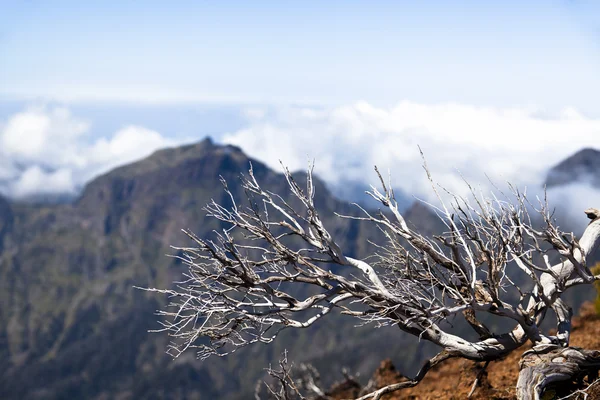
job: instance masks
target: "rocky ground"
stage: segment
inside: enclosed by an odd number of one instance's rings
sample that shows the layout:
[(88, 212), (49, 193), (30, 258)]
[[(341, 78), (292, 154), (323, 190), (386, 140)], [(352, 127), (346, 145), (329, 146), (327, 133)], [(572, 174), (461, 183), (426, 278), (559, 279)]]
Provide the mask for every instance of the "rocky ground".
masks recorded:
[[(428, 373), (422, 382), (415, 387), (399, 391), (383, 396), (384, 400), (398, 400), (403, 399), (422, 400), (445, 399), (466, 399), (483, 364), (461, 359), (450, 359)], [(514, 390), (517, 380), (519, 369), (518, 363), (521, 355), (527, 348), (523, 347), (523, 351), (515, 352), (501, 360), (490, 363), (487, 369), (481, 376), (480, 383), (475, 389), (470, 398), (478, 400), (489, 399), (506, 400), (515, 399)], [(578, 317), (574, 317), (571, 345), (589, 349), (600, 349), (600, 317), (595, 311), (593, 304), (585, 303), (581, 309)], [(377, 388), (401, 381), (405, 379), (395, 368), (391, 361), (385, 359), (374, 373), (372, 380)], [(342, 399), (355, 398), (361, 387), (348, 381), (334, 386), (329, 394), (332, 399)], [(600, 399), (600, 384), (595, 384), (587, 390), (587, 400)], [(545, 399), (552, 399), (563, 398), (567, 394), (554, 392), (546, 394)], [(572, 399), (585, 397), (575, 395), (567, 398)]]

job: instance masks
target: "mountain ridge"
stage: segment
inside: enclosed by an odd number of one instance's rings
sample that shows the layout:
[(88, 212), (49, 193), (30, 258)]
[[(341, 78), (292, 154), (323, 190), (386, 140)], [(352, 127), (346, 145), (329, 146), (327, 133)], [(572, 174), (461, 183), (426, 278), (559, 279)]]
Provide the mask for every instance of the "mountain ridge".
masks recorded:
[[(165, 306), (166, 297), (131, 289), (133, 286), (167, 287), (180, 278), (183, 268), (165, 255), (174, 252), (169, 246), (188, 243), (180, 229), (187, 228), (202, 236), (222, 228), (219, 222), (204, 215), (203, 207), (212, 199), (222, 203), (228, 202), (218, 178), (223, 175), (238, 200), (245, 197), (235, 182), (252, 162), (255, 177), (268, 189), (283, 195), (291, 202), (285, 178), (247, 156), (236, 146), (218, 145), (207, 139), (195, 144), (160, 150), (142, 160), (115, 169), (92, 180), (72, 204), (45, 205), (0, 201), (0, 232), (4, 250), (0, 252), (0, 364), (0, 398), (101, 398), (105, 397), (142, 398), (154, 397), (169, 398), (243, 398), (263, 373), (263, 368), (278, 358), (284, 348), (298, 349), (298, 360), (312, 361), (327, 372), (332, 356), (354, 368), (360, 357), (365, 369), (375, 366), (382, 350), (373, 352), (366, 348), (353, 353), (364, 336), (382, 335), (369, 329), (343, 331), (354, 324), (352, 320), (335, 317), (326, 319), (311, 331), (285, 332), (273, 347), (256, 346), (236, 352), (236, 356), (203, 363), (184, 356), (174, 364), (165, 353), (169, 341), (166, 333), (149, 335), (146, 331), (159, 327), (153, 312)], [(357, 213), (358, 209), (331, 196), (324, 183), (315, 177), (316, 194), (315, 201), (325, 224), (349, 255), (361, 257), (369, 253), (366, 236), (378, 241), (379, 232), (358, 221), (336, 218), (333, 211), (345, 214)], [(236, 373), (236, 365), (250, 361), (243, 374)], [(396, 336), (396, 331), (388, 330), (387, 336)], [(395, 346), (398, 351), (402, 345), (401, 339)]]
[[(187, 239), (180, 229), (187, 228), (204, 237), (223, 227), (217, 220), (206, 217), (203, 207), (212, 199), (225, 205), (228, 201), (218, 177), (226, 179), (237, 200), (246, 198), (236, 183), (252, 162), (255, 176), (267, 189), (280, 194), (293, 203), (285, 178), (262, 163), (249, 157), (238, 147), (217, 144), (207, 139), (194, 144), (160, 150), (144, 159), (115, 169), (90, 181), (72, 204), (41, 205), (10, 201), (0, 197), (0, 305), (0, 389), (0, 398), (202, 398), (245, 399), (270, 362), (276, 361), (285, 348), (297, 362), (311, 362), (327, 377), (335, 378), (340, 368), (347, 365), (353, 372), (370, 373), (382, 358), (395, 354), (394, 363), (406, 371), (436, 349), (391, 327), (375, 330), (370, 327), (354, 328), (355, 320), (331, 314), (310, 329), (285, 331), (271, 346), (248, 346), (230, 357), (201, 362), (188, 353), (174, 362), (165, 353), (169, 341), (166, 333), (148, 334), (147, 330), (159, 328), (154, 311), (166, 306), (166, 297), (131, 289), (135, 286), (165, 288), (180, 278), (185, 268), (164, 254), (174, 254), (171, 245), (186, 245)], [(334, 197), (321, 180), (315, 177), (316, 194), (315, 201), (325, 225), (349, 255), (360, 258), (372, 252), (366, 239), (383, 241), (380, 231), (360, 221), (336, 218), (333, 213), (350, 214), (359, 212), (357, 208)], [(430, 235), (443, 229), (441, 222), (424, 203), (415, 202), (403, 215), (420, 232)], [(303, 178), (301, 173), (294, 173), (300, 183)]]

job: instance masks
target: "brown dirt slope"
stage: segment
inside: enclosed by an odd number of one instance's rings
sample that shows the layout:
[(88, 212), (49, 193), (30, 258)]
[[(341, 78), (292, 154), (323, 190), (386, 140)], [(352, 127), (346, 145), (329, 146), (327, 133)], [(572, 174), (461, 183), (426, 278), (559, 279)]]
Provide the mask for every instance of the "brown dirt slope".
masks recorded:
[[(429, 372), (422, 382), (415, 387), (398, 391), (382, 398), (386, 400), (398, 400), (402, 399), (421, 400), (446, 399), (451, 400), (467, 398), (475, 379), (483, 364), (463, 359), (450, 359)], [(479, 385), (475, 390), (471, 398), (476, 400), (491, 399), (515, 399), (514, 392), (519, 370), (518, 364), (521, 355), (528, 347), (524, 347), (521, 351), (517, 351), (501, 360), (490, 363), (486, 372), (482, 374)], [(585, 303), (581, 309), (578, 317), (574, 317), (571, 345), (589, 349), (600, 349), (600, 316), (595, 312), (594, 307), (591, 303)], [(377, 388), (398, 382), (404, 379), (389, 360), (384, 360), (374, 374), (373, 379)], [(592, 388), (587, 399), (600, 399), (600, 391)], [(346, 394), (337, 393), (333, 387), (331, 396), (336, 399), (348, 398)], [(557, 396), (548, 396), (552, 398)]]

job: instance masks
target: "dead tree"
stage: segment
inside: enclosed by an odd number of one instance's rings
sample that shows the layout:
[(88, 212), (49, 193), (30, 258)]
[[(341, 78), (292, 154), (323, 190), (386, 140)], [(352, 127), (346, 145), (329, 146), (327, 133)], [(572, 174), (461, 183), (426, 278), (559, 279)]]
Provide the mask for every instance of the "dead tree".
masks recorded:
[[(434, 365), (452, 357), (488, 362), (501, 358), (529, 341), (535, 345), (532, 351), (525, 354), (517, 388), (518, 399), (539, 399), (546, 386), (553, 382), (579, 378), (600, 367), (599, 353), (569, 348), (572, 310), (560, 299), (565, 289), (599, 279), (591, 273), (586, 261), (598, 246), (600, 234), (600, 211), (592, 208), (585, 211), (591, 221), (580, 239), (558, 229), (545, 198), (532, 204), (526, 195), (513, 188), (508, 196), (484, 196), (472, 189), (469, 197), (454, 195), (435, 185), (427, 172), (440, 205), (437, 212), (447, 229), (439, 236), (428, 238), (411, 229), (399, 210), (393, 191), (378, 174), (382, 188), (367, 192), (383, 206), (377, 214), (361, 209), (363, 216), (353, 217), (378, 226), (385, 234), (388, 243), (377, 243), (377, 251), (369, 262), (349, 257), (324, 225), (315, 207), (311, 167), (308, 172), (306, 188), (301, 187), (284, 167), (284, 173), (296, 206), (292, 206), (279, 195), (262, 189), (251, 169), (241, 182), (248, 201), (242, 206), (222, 181), (231, 201), (231, 208), (212, 202), (206, 208), (207, 214), (228, 226), (212, 241), (184, 231), (195, 242), (193, 247), (178, 248), (181, 260), (189, 267), (185, 279), (172, 289), (148, 289), (169, 295), (172, 301), (170, 308), (162, 311), (164, 329), (174, 338), (169, 351), (175, 356), (190, 348), (195, 348), (200, 359), (225, 355), (252, 343), (271, 343), (283, 329), (306, 328), (336, 309), (357, 319), (396, 326), (405, 332), (438, 345), (442, 350), (426, 363), (414, 378), (376, 390), (360, 399), (378, 399), (385, 393), (416, 385)], [(453, 315), (461, 313), (479, 335), (479, 340), (469, 340), (451, 333), (443, 322)], [(507, 332), (493, 332), (477, 317), (486, 313), (514, 320), (514, 328)], [(547, 312), (555, 312), (558, 322), (556, 335), (545, 334), (539, 327)], [(529, 282), (517, 285), (511, 278), (513, 268), (523, 271)], [(298, 298), (292, 288), (303, 285), (312, 287), (311, 295)], [(507, 300), (508, 289), (519, 291), (520, 300)], [(532, 353), (548, 355), (542, 360), (531, 361)], [(328, 268), (332, 263), (342, 267)]]

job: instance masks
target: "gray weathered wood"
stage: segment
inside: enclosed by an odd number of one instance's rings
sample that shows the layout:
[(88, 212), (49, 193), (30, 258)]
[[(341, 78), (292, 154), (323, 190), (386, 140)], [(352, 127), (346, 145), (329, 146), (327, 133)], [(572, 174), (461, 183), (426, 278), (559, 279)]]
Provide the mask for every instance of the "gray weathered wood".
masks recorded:
[(567, 384), (590, 375), (590, 382), (595, 378), (600, 367), (600, 351), (586, 350), (576, 347), (569, 347), (563, 348), (556, 345), (540, 345), (524, 353), (520, 362), (521, 369), (516, 388), (517, 400), (539, 400), (547, 387), (552, 384), (560, 382)]

